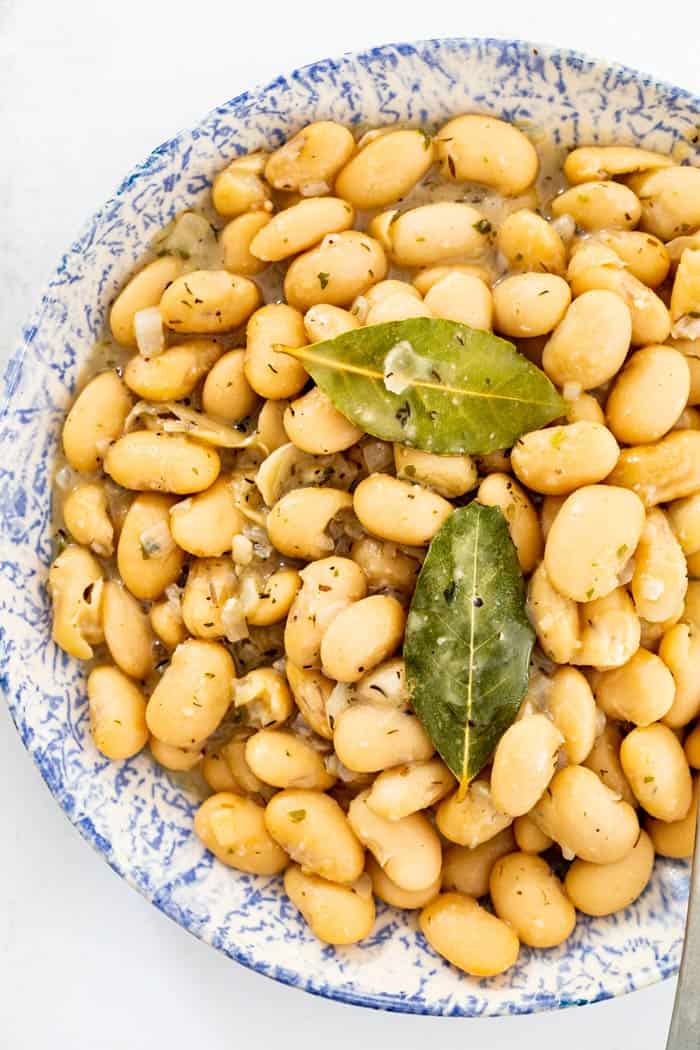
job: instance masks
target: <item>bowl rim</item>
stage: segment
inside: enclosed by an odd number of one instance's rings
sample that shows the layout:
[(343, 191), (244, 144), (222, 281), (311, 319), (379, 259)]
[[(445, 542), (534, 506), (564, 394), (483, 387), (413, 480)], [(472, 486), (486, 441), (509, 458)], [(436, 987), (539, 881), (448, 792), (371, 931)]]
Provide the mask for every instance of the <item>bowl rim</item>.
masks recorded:
[[(71, 252), (79, 251), (84, 235), (101, 220), (120, 199), (133, 180), (145, 172), (153, 161), (205, 124), (222, 108), (231, 110), (272, 89), (281, 78), (292, 79), (323, 69), (329, 64), (349, 60), (360, 64), (374, 58), (393, 55), (400, 58), (410, 49), (475, 46), (510, 50), (518, 60), (533, 53), (585, 67), (602, 67), (616, 75), (633, 80), (662, 94), (668, 93), (689, 103), (700, 112), (700, 95), (630, 66), (566, 47), (507, 37), (476, 37), (448, 36), (386, 43), (367, 48), (345, 51), (336, 57), (319, 58), (279, 74), (269, 82), (261, 82), (210, 109), (191, 125), (178, 131), (155, 147), (121, 179), (111, 196), (84, 221), (76, 236), (44, 279), (42, 294), (19, 333), (19, 343), (7, 359), (2, 375), (3, 391), (0, 400), (0, 426), (4, 422), (22, 371), (23, 363), (42, 324), (49, 304), (47, 291)], [(88, 818), (77, 819), (59, 783), (51, 779), (38, 754), (30, 749), (22, 734), (5, 676), (0, 674), (0, 691), (4, 695), (13, 723), (24, 746), (29, 752), (46, 786), (68, 821), (115, 873), (185, 932), (215, 949), (246, 968), (277, 982), (331, 1001), (390, 1012), (432, 1016), (446, 1016), (440, 1006), (387, 996), (363, 994), (348, 986), (333, 987), (299, 983), (294, 974), (272, 969), (249, 957), (241, 946), (228, 949), (216, 941), (211, 932), (183, 924), (176, 910), (158, 898), (157, 887), (152, 891), (138, 884), (124, 864), (110, 857), (111, 842), (98, 833)], [(672, 957), (665, 963), (663, 957), (657, 960), (655, 969), (648, 968), (633, 984), (619, 979), (617, 985), (601, 988), (593, 995), (540, 1003), (535, 999), (509, 1010), (510, 1017), (594, 1004), (644, 989), (678, 974), (679, 963)], [(467, 1009), (457, 1008), (447, 1016), (480, 1019)]]

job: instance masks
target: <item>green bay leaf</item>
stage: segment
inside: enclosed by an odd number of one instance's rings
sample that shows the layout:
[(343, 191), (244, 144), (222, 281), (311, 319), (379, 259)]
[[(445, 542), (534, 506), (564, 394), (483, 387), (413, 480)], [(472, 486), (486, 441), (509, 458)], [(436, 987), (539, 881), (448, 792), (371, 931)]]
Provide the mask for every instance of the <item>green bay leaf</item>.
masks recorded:
[(413, 318), (351, 330), (333, 339), (300, 348), (278, 347), (298, 359), (340, 412), (366, 432), (381, 439), (440, 454), (485, 453), (511, 447), (520, 436), (565, 414), (565, 404), (548, 378), (508, 342), (492, 334), (451, 321), (428, 318)]
[(488, 762), (501, 736), (513, 722), (528, 685), (528, 670), (535, 635), (525, 613), (525, 586), (507, 524), (499, 509), (474, 502), (453, 512), (434, 537), (421, 571), (408, 617), (404, 646), (407, 679), (413, 707), (440, 754), (463, 788)]

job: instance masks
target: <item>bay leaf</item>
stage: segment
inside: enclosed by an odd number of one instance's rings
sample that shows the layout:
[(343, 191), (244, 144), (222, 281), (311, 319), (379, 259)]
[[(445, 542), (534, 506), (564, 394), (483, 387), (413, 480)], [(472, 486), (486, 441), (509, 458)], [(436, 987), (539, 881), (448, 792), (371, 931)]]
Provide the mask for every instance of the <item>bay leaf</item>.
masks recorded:
[(438, 454), (485, 453), (511, 447), (520, 436), (565, 414), (565, 404), (546, 375), (506, 341), (488, 332), (450, 321), (430, 318), (412, 318), (352, 330), (330, 340), (299, 348), (278, 347), (298, 359), (340, 412), (372, 436)]
[(420, 573), (407, 622), (404, 646), (407, 680), (413, 706), (440, 755), (457, 778), (462, 791), (489, 760), (502, 734), (513, 723), (528, 685), (528, 670), (535, 635), (525, 613), (525, 586), (507, 524), (500, 510), (474, 502), (452, 513), (434, 537)]

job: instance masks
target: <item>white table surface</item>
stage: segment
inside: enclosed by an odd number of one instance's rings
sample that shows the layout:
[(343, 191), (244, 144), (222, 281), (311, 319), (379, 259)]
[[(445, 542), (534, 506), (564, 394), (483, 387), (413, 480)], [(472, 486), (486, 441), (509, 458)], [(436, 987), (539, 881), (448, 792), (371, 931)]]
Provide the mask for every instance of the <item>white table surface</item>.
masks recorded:
[[(314, 59), (384, 42), (454, 35), (521, 37), (606, 55), (700, 93), (696, 45), (700, 11), (688, 3), (681, 26), (673, 10), (655, 15), (630, 0), (587, 0), (586, 4), (547, 0), (470, 4), (453, 0), (354, 0), (346, 5), (330, 0), (293, 3), (216, 0), (203, 4), (158, 0), (0, 0), (0, 360), (13, 342), (51, 266), (91, 212), (111, 194), (121, 176), (154, 147), (222, 101), (259, 82)], [(242, 968), (187, 935), (118, 879), (66, 822), (28, 758), (4, 708), (0, 712), (0, 1047), (11, 1050), (145, 1050), (150, 1047), (219, 1049), (246, 1046), (312, 1050), (453, 1048), (564, 1047), (568, 1050), (661, 1050), (673, 996), (673, 981), (616, 1001), (540, 1017), (473, 1021), (388, 1015), (334, 1004), (282, 987)]]

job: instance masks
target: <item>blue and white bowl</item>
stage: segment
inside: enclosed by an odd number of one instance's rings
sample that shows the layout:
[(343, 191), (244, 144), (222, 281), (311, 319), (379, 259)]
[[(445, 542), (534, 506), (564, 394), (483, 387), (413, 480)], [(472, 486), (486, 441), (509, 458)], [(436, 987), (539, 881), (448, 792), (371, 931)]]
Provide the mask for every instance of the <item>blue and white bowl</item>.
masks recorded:
[(650, 984), (677, 971), (689, 881), (686, 863), (658, 862), (651, 885), (633, 906), (609, 919), (581, 920), (565, 946), (542, 953), (523, 948), (518, 964), (500, 979), (478, 981), (462, 975), (429, 950), (411, 914), (380, 905), (375, 932), (361, 947), (337, 950), (317, 942), (282, 892), (281, 881), (236, 874), (212, 859), (192, 832), (195, 800), (146, 754), (124, 763), (109, 763), (96, 751), (89, 734), (84, 677), (80, 666), (51, 643), (46, 579), (50, 555), (50, 478), (63, 418), (82, 365), (102, 328), (108, 304), (157, 231), (178, 211), (201, 200), (214, 173), (235, 154), (280, 143), (310, 120), (333, 119), (349, 125), (407, 122), (426, 125), (465, 111), (483, 111), (552, 128), (563, 146), (591, 140), (633, 142), (668, 152), (680, 144), (691, 161), (700, 164), (700, 149), (690, 144), (700, 117), (700, 101), (681, 89), (657, 83), (630, 69), (516, 41), (450, 39), (388, 46), (313, 64), (228, 102), (154, 152), (130, 174), (62, 258), (4, 376), (4, 413), (0, 418), (0, 680), (20, 735), (64, 813), (118, 874), (189, 931), (257, 972), (313, 993), (371, 1007), (418, 1013), (477, 1016), (524, 1013), (605, 999)]

